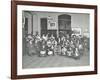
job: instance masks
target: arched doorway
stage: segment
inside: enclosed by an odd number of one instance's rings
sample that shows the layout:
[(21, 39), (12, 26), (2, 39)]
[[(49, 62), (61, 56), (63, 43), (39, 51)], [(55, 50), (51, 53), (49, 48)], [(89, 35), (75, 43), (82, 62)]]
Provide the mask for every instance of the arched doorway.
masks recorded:
[(58, 25), (59, 35), (61, 34), (59, 33), (67, 34), (71, 35), (72, 31), (71, 26), (71, 16), (66, 14), (61, 14), (63, 15), (59, 15), (58, 18)]

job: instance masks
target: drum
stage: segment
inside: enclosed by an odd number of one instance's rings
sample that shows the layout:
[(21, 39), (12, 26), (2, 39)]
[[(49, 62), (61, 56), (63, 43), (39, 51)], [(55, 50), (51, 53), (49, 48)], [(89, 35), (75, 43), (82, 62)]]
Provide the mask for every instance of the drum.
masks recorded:
[(48, 51), (48, 54), (49, 56), (54, 54), (53, 51), (49, 50), (51, 51)]
[(67, 51), (67, 56), (70, 57), (72, 56), (72, 52), (71, 51)]
[(41, 50), (43, 51), (40, 51), (40, 56), (45, 56), (46, 55), (46, 51), (45, 50)]

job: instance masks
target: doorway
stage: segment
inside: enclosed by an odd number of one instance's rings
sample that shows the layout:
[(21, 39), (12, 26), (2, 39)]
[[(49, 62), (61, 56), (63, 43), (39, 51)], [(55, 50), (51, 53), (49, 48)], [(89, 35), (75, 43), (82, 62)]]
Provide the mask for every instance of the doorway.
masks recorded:
[(63, 34), (67, 34), (71, 35), (72, 30), (71, 32), (72, 28), (71, 30), (71, 16), (66, 14), (61, 14), (63, 15), (59, 15), (58, 18), (58, 24), (59, 36), (61, 31)]
[(54, 30), (48, 29), (47, 18), (42, 18), (40, 19), (41, 23), (41, 36), (44, 34), (49, 34), (50, 37), (52, 35), (53, 33), (53, 35), (56, 39), (57, 35), (57, 30)]
[(41, 37), (43, 34), (47, 34), (47, 18), (42, 18), (40, 19), (41, 23)]

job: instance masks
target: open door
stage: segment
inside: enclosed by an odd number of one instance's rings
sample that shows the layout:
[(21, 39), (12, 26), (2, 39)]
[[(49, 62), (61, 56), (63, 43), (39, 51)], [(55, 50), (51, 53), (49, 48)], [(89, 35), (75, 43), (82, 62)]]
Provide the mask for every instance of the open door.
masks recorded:
[(59, 15), (58, 18), (58, 23), (59, 33), (62, 32), (62, 33), (66, 33), (70, 35), (71, 35), (71, 16), (66, 14), (61, 14), (63, 15)]
[(43, 34), (47, 34), (47, 18), (42, 18), (40, 19), (41, 23), (41, 37)]

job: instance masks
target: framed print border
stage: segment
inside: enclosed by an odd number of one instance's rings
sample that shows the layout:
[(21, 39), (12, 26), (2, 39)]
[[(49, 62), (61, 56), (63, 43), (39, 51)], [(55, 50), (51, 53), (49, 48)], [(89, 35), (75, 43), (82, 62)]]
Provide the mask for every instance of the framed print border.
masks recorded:
[[(76, 4), (72, 4), (56, 3), (40, 2), (23, 1), (11, 1), (11, 78), (14, 79), (18, 79), (33, 78), (37, 78), (48, 77), (52, 77), (67, 76), (82, 75), (98, 74), (97, 73), (97, 6), (95, 5), (88, 5)], [(17, 70), (18, 72), (17, 66), (17, 62), (18, 64), (17, 59), (17, 52), (18, 54), (17, 49), (17, 45), (18, 47), (17, 42), (17, 31), (18, 33), (17, 24), (17, 7), (18, 5), (37, 6), (51, 7), (55, 7), (68, 8), (88, 9), (93, 9), (94, 11), (94, 71), (90, 71), (74, 72), (67, 72), (55, 73), (39, 74), (32, 74), (26, 75), (28, 74), (24, 75), (17, 75)]]

